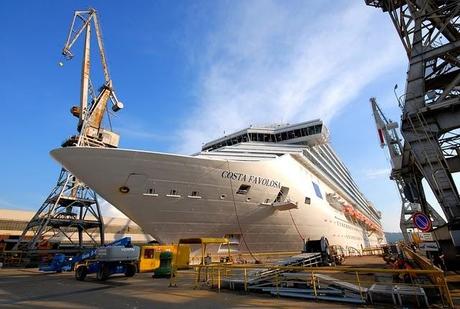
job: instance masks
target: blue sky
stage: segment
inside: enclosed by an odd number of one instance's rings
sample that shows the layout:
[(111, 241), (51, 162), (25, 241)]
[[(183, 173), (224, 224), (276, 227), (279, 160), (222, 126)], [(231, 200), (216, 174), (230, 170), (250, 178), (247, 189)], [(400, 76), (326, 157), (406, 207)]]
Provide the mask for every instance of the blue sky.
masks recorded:
[[(380, 150), (368, 98), (375, 95), (388, 117), (399, 121), (399, 111), (394, 99), (393, 86), (397, 83), (404, 89), (407, 61), (405, 53), (388, 16), (375, 8), (365, 6), (364, 1), (334, 1), (334, 5), (318, 0), (314, 1), (77, 1), (0, 1), (0, 17), (4, 30), (0, 34), (0, 61), (2, 76), (0, 86), (0, 133), (1, 147), (0, 208), (37, 210), (56, 182), (60, 167), (49, 157), (49, 151), (59, 146), (64, 139), (74, 133), (76, 122), (69, 112), (70, 106), (78, 104), (81, 60), (81, 43), (74, 47), (75, 59), (59, 67), (60, 55), (74, 10), (94, 7), (99, 11), (110, 70), (119, 99), (124, 102), (125, 108), (113, 121), (115, 131), (121, 132), (121, 147), (189, 154), (199, 151), (201, 143), (249, 125), (276, 122), (299, 122), (321, 117), (327, 124), (331, 133), (331, 143), (346, 164), (367, 198), (383, 211), (384, 228), (388, 231), (397, 231), (399, 227), (400, 200), (394, 184), (388, 179), (389, 167), (385, 150)], [(99, 60), (94, 52), (93, 63)]]

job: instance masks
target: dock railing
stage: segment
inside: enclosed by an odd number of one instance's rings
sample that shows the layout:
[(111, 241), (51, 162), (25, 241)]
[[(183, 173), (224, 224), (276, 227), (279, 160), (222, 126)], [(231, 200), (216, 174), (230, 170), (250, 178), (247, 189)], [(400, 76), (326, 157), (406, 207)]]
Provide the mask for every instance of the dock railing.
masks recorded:
[(170, 281), (170, 286), (193, 283), (194, 288), (211, 288), (219, 292), (224, 288), (248, 292), (252, 290), (257, 291), (268, 292), (275, 296), (286, 296), (317, 300), (333, 300), (359, 304), (374, 303), (377, 298), (387, 294), (394, 304), (401, 306), (405, 303), (409, 302), (418, 307), (427, 307), (435, 304), (450, 308), (454, 307), (443, 272), (436, 269), (425, 270), (405, 269), (392, 269), (341, 267), (309, 267), (250, 264), (211, 264), (195, 266), (192, 271), (184, 272), (178, 272), (174, 269)]
[(362, 255), (381, 255), (385, 252), (384, 251), (382, 247), (371, 247), (367, 248), (363, 248), (362, 251)]

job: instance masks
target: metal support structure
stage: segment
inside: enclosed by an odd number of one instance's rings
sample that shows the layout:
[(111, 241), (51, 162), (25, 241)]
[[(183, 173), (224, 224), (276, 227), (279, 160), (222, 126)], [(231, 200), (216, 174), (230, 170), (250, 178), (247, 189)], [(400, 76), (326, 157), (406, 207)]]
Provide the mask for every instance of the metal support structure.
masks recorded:
[[(118, 147), (119, 135), (102, 127), (102, 121), (106, 111), (108, 102), (112, 101), (112, 110), (116, 112), (123, 108), (123, 104), (116, 97), (111, 81), (102, 40), (102, 34), (95, 9), (90, 9), (86, 11), (75, 11), (68, 37), (62, 53), (68, 60), (73, 58), (71, 48), (81, 34), (85, 33), (81, 76), (80, 107), (72, 107), (71, 112), (74, 116), (79, 118), (77, 128), (78, 134), (67, 139), (62, 146), (87, 147)], [(104, 244), (104, 224), (96, 193), (66, 170), (62, 168), (57, 184), (24, 230), (20, 239), (13, 249), (36, 250), (42, 240), (55, 238), (62, 239), (83, 249), (85, 236), (90, 245)], [(94, 25), (104, 76), (104, 83), (98, 95), (96, 96), (90, 80), (90, 55), (91, 29)]]
[[(367, 5), (378, 7), (389, 14), (408, 56), (409, 62), (409, 69), (407, 75), (407, 82), (402, 107), (401, 130), (405, 143), (403, 148), (409, 150), (403, 154), (402, 176), (405, 177), (405, 167), (415, 163), (421, 175), (426, 180), (437, 199), (448, 221), (450, 234), (455, 246), (460, 247), (460, 200), (458, 190), (453, 180), (451, 173), (458, 170), (458, 166), (454, 166), (459, 158), (457, 154), (447, 159), (444, 153), (445, 135), (460, 127), (460, 1), (451, 0), (365, 0)], [(413, 175), (408, 170), (407, 177)]]
[(377, 103), (375, 98), (371, 98), (370, 101), (380, 140), (380, 145), (382, 148), (386, 145), (389, 151), (392, 169), (390, 179), (394, 180), (397, 186), (401, 198), (402, 204), (400, 220), (400, 228), (406, 241), (411, 242), (410, 233), (416, 230), (412, 218), (413, 213), (422, 211), (430, 216), (434, 228), (446, 224), (445, 220), (426, 201), (421, 181), (422, 179), (420, 172), (413, 163), (410, 167), (413, 170), (408, 170), (410, 165), (406, 163), (404, 167), (406, 171), (402, 172), (403, 162), (403, 155), (404, 151), (402, 141), (397, 132), (398, 124), (386, 118)]
[[(13, 250), (21, 249), (24, 250), (33, 250), (40, 247), (40, 242), (44, 240), (60, 242), (63, 240), (75, 246), (82, 248), (84, 244), (83, 241), (86, 235), (88, 245), (96, 245), (104, 243), (104, 228), (103, 219), (95, 192), (77, 180), (74, 176), (64, 169), (62, 169), (56, 185), (40, 208), (28, 224), (23, 232), (21, 239)], [(31, 240), (26, 243), (21, 242), (31, 236)]]

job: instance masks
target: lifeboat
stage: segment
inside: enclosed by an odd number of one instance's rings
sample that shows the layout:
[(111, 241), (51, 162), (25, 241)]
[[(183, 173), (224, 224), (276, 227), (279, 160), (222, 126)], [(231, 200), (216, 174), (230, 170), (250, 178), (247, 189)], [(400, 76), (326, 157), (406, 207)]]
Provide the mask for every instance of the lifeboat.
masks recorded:
[(347, 214), (351, 215), (353, 213), (353, 209), (352, 206), (348, 205), (346, 205), (343, 207), (343, 211), (346, 215)]
[(362, 213), (350, 205), (344, 205), (342, 211), (343, 211), (345, 215), (349, 215), (351, 217), (355, 219), (359, 222), (364, 225), (370, 230), (376, 230), (376, 232), (379, 228), (375, 223)]

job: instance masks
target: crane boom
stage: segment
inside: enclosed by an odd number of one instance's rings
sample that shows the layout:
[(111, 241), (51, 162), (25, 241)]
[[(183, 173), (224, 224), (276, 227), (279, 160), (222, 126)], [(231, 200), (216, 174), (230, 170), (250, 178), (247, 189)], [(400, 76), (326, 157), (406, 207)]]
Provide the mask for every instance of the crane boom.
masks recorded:
[(387, 119), (384, 115), (377, 103), (375, 98), (373, 96), (370, 100), (371, 105), (376, 125), (380, 141), (381, 149), (387, 144), (390, 155), (392, 168), (395, 169), (399, 169), (401, 166), (401, 159), (403, 148), (401, 141), (397, 133), (398, 124)]
[[(102, 64), (105, 81), (106, 83), (111, 80), (107, 64), (103, 42), (102, 37), (102, 33), (100, 25), (98, 19), (96, 9), (91, 8), (86, 11), (75, 11), (68, 36), (64, 47), (62, 53), (68, 60), (72, 59), (74, 55), (72, 54), (71, 49), (82, 33), (86, 29), (90, 28), (92, 20), (95, 28), (97, 40)], [(83, 22), (78, 29), (74, 29), (77, 27), (76, 24), (79, 19)]]
[[(81, 35), (85, 32), (80, 94), (80, 107), (72, 107), (71, 111), (73, 115), (79, 118), (79, 122), (77, 128), (80, 133), (77, 144), (78, 146), (91, 145), (117, 147), (119, 138), (115, 133), (105, 130), (101, 127), (104, 114), (106, 110), (108, 101), (112, 101), (112, 110), (116, 112), (123, 108), (123, 104), (118, 99), (113, 88), (108, 66), (102, 37), (102, 33), (97, 14), (95, 9), (91, 8), (85, 11), (75, 11), (65, 45), (62, 51), (62, 53), (67, 60), (71, 60), (74, 56), (71, 50), (73, 46)], [(93, 25), (96, 33), (98, 48), (104, 76), (104, 83), (98, 95), (89, 101), (90, 79), (90, 57), (91, 29)], [(72, 141), (66, 144), (72, 144)]]

